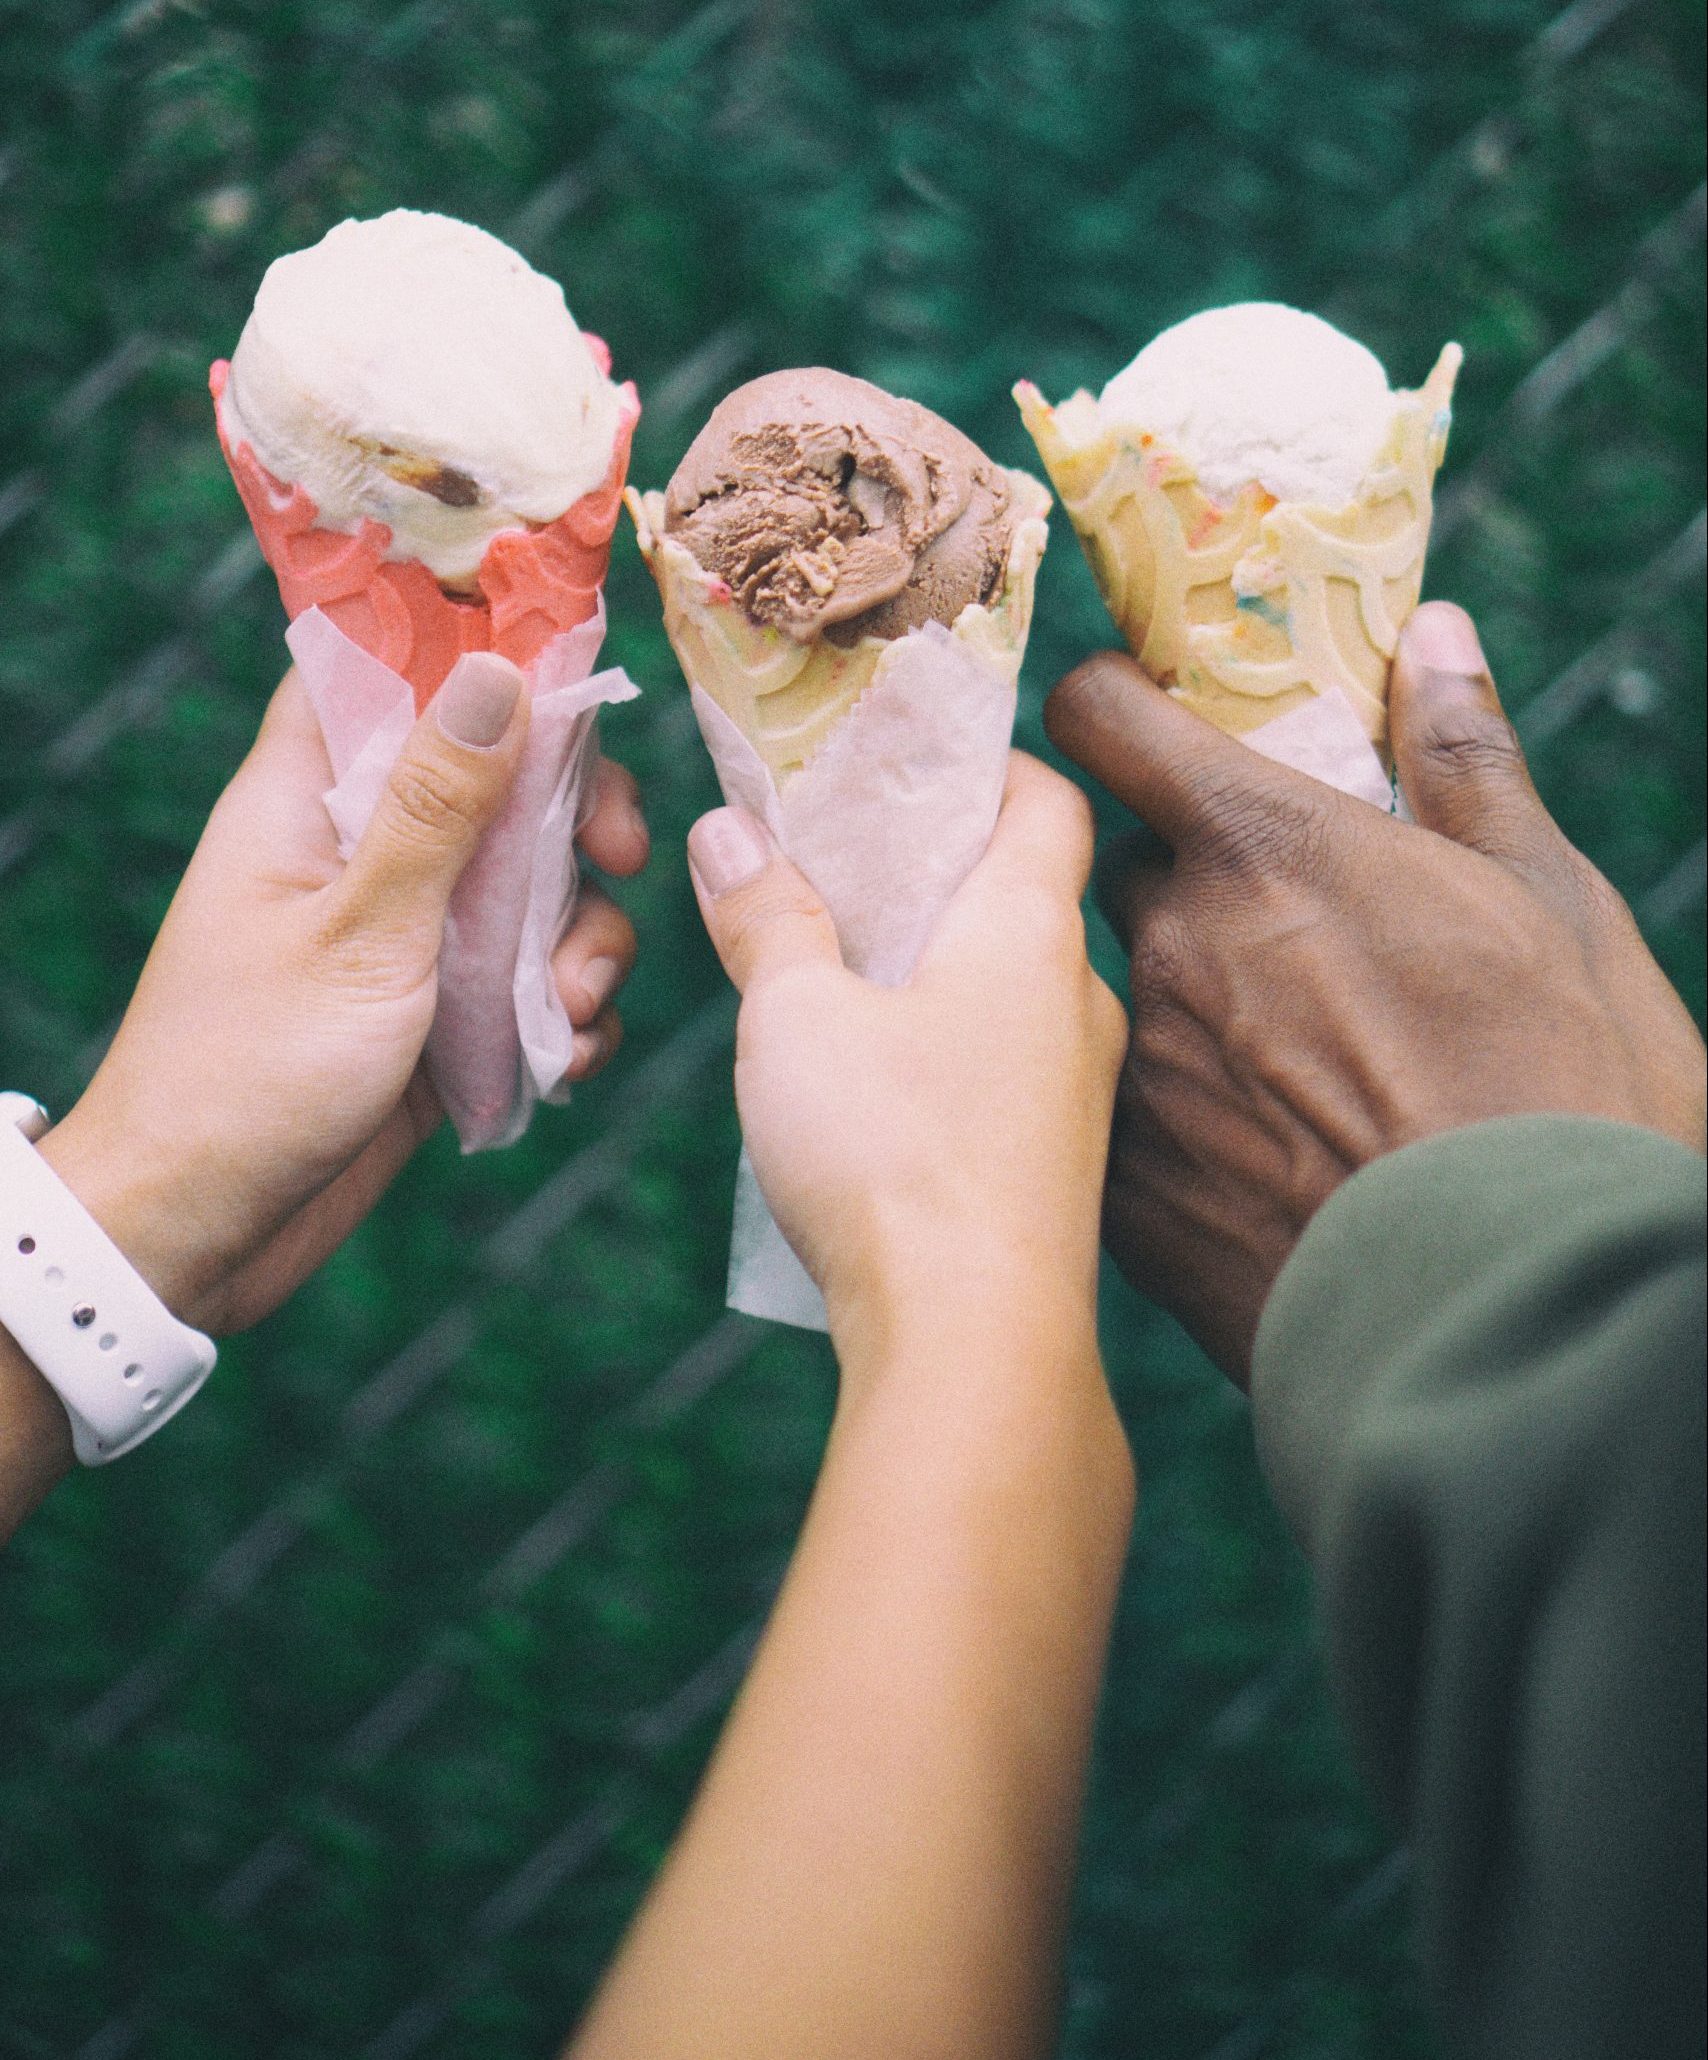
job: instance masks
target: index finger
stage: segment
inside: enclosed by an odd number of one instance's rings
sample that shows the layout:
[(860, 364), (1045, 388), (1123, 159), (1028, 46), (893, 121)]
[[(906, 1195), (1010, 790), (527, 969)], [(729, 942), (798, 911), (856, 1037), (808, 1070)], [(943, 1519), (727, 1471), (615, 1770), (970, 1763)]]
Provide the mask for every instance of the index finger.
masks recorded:
[(251, 868), (258, 865), (303, 875), (304, 884), (321, 884), (338, 870), (337, 837), (322, 798), (333, 782), (333, 773), (316, 714), (300, 676), (293, 666), (271, 698), (255, 742), (237, 770), (215, 810), (206, 837), (219, 845), (229, 840)]
[(592, 773), (591, 802), (577, 832), (577, 842), (591, 862), (606, 872), (627, 879), (643, 869), (651, 852), (650, 836), (640, 802), (638, 783), (627, 767), (600, 754)]
[(1083, 662), (1060, 681), (1045, 703), (1044, 722), (1049, 739), (1179, 851), (1208, 830), (1223, 828), (1231, 803), (1248, 812), (1253, 796), (1275, 789), (1280, 769), (1169, 696), (1127, 655), (1105, 651)]

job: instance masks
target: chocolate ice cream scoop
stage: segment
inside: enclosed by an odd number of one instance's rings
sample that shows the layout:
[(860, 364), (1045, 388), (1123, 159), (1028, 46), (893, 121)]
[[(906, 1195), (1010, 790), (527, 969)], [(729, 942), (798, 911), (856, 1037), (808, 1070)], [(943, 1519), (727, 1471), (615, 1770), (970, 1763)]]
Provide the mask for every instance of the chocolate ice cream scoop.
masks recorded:
[(819, 367), (766, 374), (723, 399), (680, 463), (665, 496), (666, 530), (709, 572), (724, 580), (751, 619), (807, 644), (823, 632), (842, 645), (870, 635), (889, 639), (931, 619), (950, 625), (967, 605), (988, 600), (1001, 584), (1016, 520), (1009, 477), (964, 435), (927, 409), (856, 378)]

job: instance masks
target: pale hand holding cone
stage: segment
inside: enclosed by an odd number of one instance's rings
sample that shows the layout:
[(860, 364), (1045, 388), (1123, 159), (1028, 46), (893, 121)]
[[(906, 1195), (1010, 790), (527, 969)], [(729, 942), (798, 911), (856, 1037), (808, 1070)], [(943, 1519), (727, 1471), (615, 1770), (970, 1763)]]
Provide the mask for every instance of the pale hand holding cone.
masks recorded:
[[(778, 844), (811, 880), (830, 910), (846, 965), (883, 985), (905, 981), (941, 912), (988, 844), (1006, 777), (1018, 679), (1030, 624), (1036, 574), (1047, 540), (1048, 492), (1027, 474), (1009, 473), (1016, 519), (1001, 587), (990, 603), (965, 607), (951, 627), (932, 621), (887, 641), (868, 637), (845, 649), (820, 638), (805, 644), (751, 622), (728, 588), (664, 531), (664, 496), (626, 494), (643, 552), (662, 593), (667, 632), (694, 694), (696, 713), (726, 796), (765, 820)], [(827, 1320), (821, 1296), (774, 1222), (745, 1158), (737, 1180), (728, 1297), (731, 1306), (761, 1317), (822, 1329)]]

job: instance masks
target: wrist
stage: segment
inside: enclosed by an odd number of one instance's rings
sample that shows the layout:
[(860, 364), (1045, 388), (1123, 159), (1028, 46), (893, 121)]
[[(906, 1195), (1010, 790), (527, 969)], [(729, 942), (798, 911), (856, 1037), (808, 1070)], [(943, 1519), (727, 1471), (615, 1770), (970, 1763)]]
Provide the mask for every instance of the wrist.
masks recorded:
[(866, 1250), (823, 1282), (829, 1324), (845, 1385), (881, 1373), (918, 1365), (941, 1366), (971, 1360), (1023, 1374), (1030, 1368), (1102, 1374), (1096, 1335), (1096, 1253), (1047, 1252), (1038, 1238), (934, 1238), (915, 1227), (905, 1234), (864, 1240)]
[(979, 1467), (1001, 1471), (1065, 1471), (1089, 1487), (1104, 1482), (1110, 1505), (1131, 1510), (1133, 1471), (1127, 1438), (1108, 1390), (1096, 1333), (1096, 1262), (1039, 1266), (1014, 1251), (959, 1244), (950, 1259), (919, 1246), (904, 1261), (866, 1267), (855, 1285), (832, 1280), (825, 1297), (839, 1372), (838, 1423), (892, 1418), (909, 1438), (938, 1438), (977, 1449)]
[(1099, 1555), (1123, 1555), (1137, 1497), (1132, 1453), (1108, 1388), (1097, 1343), (1091, 1300), (1042, 1293), (1002, 1305), (941, 1285), (933, 1300), (886, 1305), (881, 1320), (869, 1301), (851, 1322), (830, 1311), (840, 1373), (833, 1445), (854, 1449), (882, 1448), (886, 1471), (924, 1463), (950, 1492), (992, 1497), (1014, 1519), (1022, 1509), (1048, 1527), (1061, 1527)]
[(147, 1149), (146, 1142), (103, 1122), (84, 1099), (42, 1137), (36, 1149), (174, 1317), (196, 1325), (217, 1283), (219, 1268), (183, 1199), (190, 1184)]

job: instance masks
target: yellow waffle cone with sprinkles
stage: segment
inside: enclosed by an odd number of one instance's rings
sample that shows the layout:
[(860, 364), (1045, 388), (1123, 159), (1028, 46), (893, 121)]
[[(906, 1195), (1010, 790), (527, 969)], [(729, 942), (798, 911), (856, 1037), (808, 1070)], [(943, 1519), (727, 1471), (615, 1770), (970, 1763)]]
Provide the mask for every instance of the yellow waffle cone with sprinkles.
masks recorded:
[(1461, 350), (1450, 343), (1420, 390), (1391, 392), (1378, 360), (1325, 323), (1290, 309), (1254, 304), (1209, 312), (1163, 335), (1096, 398), (1083, 390), (1055, 408), (1027, 381), (1014, 389), (1020, 410), (1129, 648), (1157, 681), (1227, 732), (1247, 735), (1331, 692), (1341, 694), (1387, 763), (1387, 682), (1399, 633), (1420, 595), (1436, 475), (1444, 453)]

